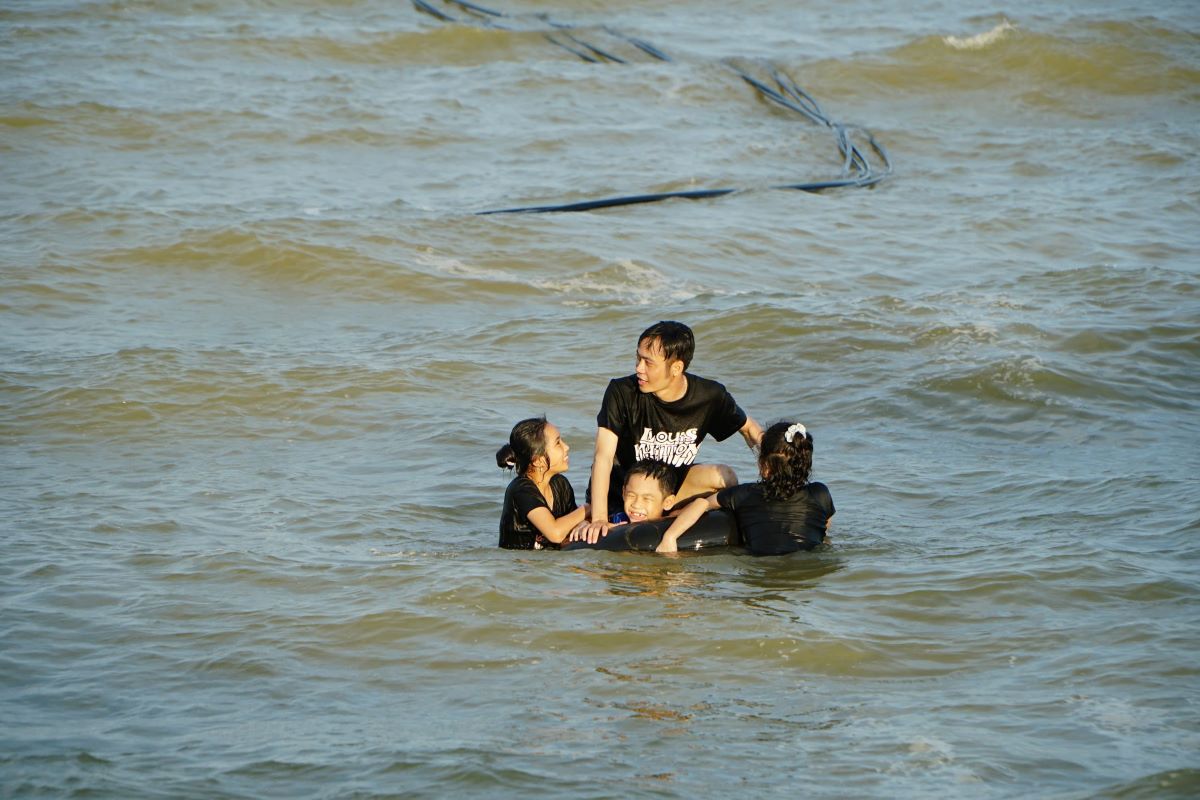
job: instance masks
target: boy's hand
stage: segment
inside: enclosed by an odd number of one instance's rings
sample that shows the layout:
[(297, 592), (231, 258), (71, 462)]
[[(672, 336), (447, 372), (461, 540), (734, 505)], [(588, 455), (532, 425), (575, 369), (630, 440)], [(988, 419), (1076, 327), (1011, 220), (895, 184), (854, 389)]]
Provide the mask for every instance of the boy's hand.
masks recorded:
[(678, 553), (677, 543), (677, 539), (667, 537), (665, 535), (656, 548), (655, 552), (660, 553)]

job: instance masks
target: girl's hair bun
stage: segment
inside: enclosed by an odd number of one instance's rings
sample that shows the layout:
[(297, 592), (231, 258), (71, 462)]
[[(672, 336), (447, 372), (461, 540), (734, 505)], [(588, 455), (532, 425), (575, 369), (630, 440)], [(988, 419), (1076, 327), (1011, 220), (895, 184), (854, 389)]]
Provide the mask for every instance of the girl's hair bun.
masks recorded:
[(514, 450), (510, 444), (505, 444), (497, 451), (496, 456), (497, 466), (503, 469), (515, 469), (516, 463)]

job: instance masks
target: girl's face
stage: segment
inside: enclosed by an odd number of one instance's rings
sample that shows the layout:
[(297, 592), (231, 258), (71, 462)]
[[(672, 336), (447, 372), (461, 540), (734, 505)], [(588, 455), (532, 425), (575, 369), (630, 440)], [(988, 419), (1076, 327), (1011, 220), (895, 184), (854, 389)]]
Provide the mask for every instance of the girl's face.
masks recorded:
[(569, 467), (569, 447), (561, 437), (559, 430), (553, 424), (547, 423), (544, 429), (546, 459), (548, 463), (547, 474), (553, 475), (566, 472)]

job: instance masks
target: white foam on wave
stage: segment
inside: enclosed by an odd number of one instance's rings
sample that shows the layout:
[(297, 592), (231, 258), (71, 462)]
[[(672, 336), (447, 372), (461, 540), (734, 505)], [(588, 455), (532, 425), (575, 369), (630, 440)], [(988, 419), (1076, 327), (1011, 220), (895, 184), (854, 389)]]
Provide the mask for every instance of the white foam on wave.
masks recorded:
[(1016, 30), (1015, 26), (1007, 20), (1003, 20), (989, 31), (967, 37), (947, 36), (943, 37), (943, 42), (954, 49), (965, 50), (976, 50), (983, 49), (1006, 38), (1011, 31)]
[(442, 275), (470, 280), (481, 280), (499, 282), (518, 282), (522, 279), (515, 273), (499, 269), (487, 268), (467, 263), (457, 258), (438, 253), (431, 248), (423, 248), (414, 254), (414, 261), (423, 266), (431, 269), (435, 272)]
[(685, 281), (674, 280), (655, 268), (627, 259), (620, 259), (611, 267), (566, 280), (558, 279), (535, 282), (538, 288), (574, 295), (582, 295), (588, 299), (576, 301), (580, 305), (588, 305), (600, 299), (640, 306), (657, 305), (665, 301), (680, 302), (693, 299), (700, 294), (700, 288)]
[(514, 272), (468, 264), (457, 258), (437, 253), (428, 247), (414, 254), (415, 262), (442, 275), (463, 279), (502, 282), (525, 282), (537, 289), (565, 297), (565, 304), (586, 306), (599, 302), (616, 302), (639, 306), (659, 305), (665, 302), (682, 302), (692, 300), (704, 293), (725, 295), (729, 292), (674, 278), (653, 267), (628, 259), (619, 259), (605, 267), (567, 278), (559, 276), (532, 279)]

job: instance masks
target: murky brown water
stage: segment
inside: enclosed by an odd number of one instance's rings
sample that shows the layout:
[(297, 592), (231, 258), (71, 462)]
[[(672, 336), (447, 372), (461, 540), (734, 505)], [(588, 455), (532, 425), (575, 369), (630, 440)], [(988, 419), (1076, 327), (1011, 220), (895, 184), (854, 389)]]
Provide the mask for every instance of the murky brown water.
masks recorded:
[[(0, 620), (0, 783), (6, 796), (635, 797), (816, 796), (1187, 797), (1200, 788), (1197, 757), (1200, 308), (1196, 223), (1200, 29), (1191, 3), (1034, 3), (886, 6), (870, 3), (512, 3), (502, 8), (580, 24), (579, 38), (608, 41), (603, 25), (657, 44), (674, 58), (590, 65), (544, 39), (545, 21), (517, 15), (507, 31), (440, 22), (403, 2), (10, 2), (0, 12)], [(582, 494), (597, 406), (608, 378), (631, 371), (635, 334), (659, 318), (689, 321), (699, 337), (694, 372), (724, 381), (756, 419), (800, 416), (817, 437), (816, 472), (838, 502), (833, 547), (775, 560), (722, 552), (674, 559), (605, 553), (510, 553), (493, 547), (505, 479), (490, 458), (516, 419), (546, 412), (575, 449), (570, 477)], [(831, 133), (761, 100), (722, 60), (781, 65), (837, 120), (867, 127), (891, 153), (896, 172), (874, 188), (807, 194), (769, 188), (840, 173)], [(478, 210), (717, 186), (744, 190), (730, 196), (567, 215), (474, 216)], [(750, 453), (733, 440), (701, 451), (751, 476)]]

